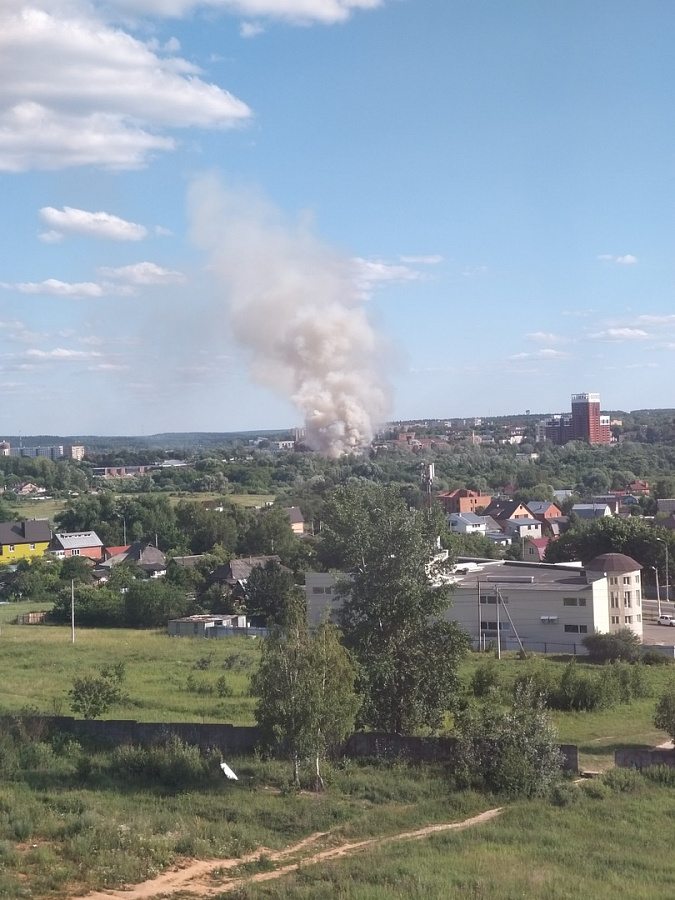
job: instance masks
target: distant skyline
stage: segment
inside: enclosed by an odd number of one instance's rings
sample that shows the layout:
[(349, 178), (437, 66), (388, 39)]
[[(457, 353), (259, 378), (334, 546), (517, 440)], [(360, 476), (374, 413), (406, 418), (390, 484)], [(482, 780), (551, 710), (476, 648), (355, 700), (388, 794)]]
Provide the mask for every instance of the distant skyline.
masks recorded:
[(303, 423), (300, 409), (317, 410), (323, 387), (340, 369), (369, 391), (369, 409), (388, 420), (568, 412), (572, 392), (600, 392), (603, 411), (675, 407), (668, 375), (675, 355), (675, 234), (674, 171), (675, 17), (667, 0), (568, 0), (562, 5), (523, 0), (2, 0), (0, 15), (0, 434), (139, 435), (165, 432), (282, 430)]

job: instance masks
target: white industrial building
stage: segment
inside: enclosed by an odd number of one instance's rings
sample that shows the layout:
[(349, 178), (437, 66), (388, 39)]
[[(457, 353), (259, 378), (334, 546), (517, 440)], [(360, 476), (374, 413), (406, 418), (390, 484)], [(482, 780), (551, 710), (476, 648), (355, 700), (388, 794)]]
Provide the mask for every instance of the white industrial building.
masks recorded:
[[(476, 645), (488, 642), (499, 643), (503, 649), (517, 649), (522, 644), (526, 649), (543, 652), (583, 652), (581, 642), (587, 634), (615, 632), (628, 627), (642, 639), (642, 603), (641, 564), (622, 554), (610, 553), (598, 557), (583, 568), (579, 563), (557, 564), (526, 563), (501, 560), (472, 560), (456, 565), (450, 579), (454, 588), (451, 608), (445, 618), (458, 622), (472, 637)], [(306, 597), (310, 624), (317, 624), (327, 613), (334, 617), (341, 602), (335, 591), (336, 581), (346, 577), (339, 573), (306, 573)]]

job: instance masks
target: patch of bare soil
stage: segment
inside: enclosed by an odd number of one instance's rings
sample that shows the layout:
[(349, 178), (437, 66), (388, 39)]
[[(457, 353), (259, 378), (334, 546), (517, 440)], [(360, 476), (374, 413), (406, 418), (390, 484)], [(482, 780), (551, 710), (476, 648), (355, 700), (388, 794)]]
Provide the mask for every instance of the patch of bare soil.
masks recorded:
[[(329, 837), (330, 832), (318, 832), (289, 847), (279, 851), (271, 851), (260, 848), (253, 853), (240, 858), (222, 860), (184, 861), (151, 880), (125, 889), (94, 892), (73, 900), (146, 900), (157, 897), (170, 897), (178, 893), (201, 898), (208, 898), (235, 890), (245, 884), (274, 880), (305, 866), (345, 857), (365, 849), (405, 840), (417, 840), (436, 833), (467, 828), (487, 822), (499, 815), (502, 809), (495, 808), (460, 822), (432, 825), (413, 831), (404, 832), (390, 836), (347, 843), (324, 849), (309, 855), (303, 855), (307, 850), (320, 841)], [(243, 876), (236, 871), (240, 866), (257, 862), (264, 856), (269, 863), (283, 863), (273, 870)], [(285, 860), (292, 860), (284, 865)]]

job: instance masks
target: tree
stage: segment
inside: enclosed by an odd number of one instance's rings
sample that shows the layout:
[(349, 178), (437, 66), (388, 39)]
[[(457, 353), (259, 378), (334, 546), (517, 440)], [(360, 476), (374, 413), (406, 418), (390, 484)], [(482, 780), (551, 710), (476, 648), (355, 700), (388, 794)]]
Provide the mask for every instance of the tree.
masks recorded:
[(251, 691), (257, 698), (256, 719), (268, 747), (281, 748), (291, 760), (293, 784), (300, 786), (300, 759), (312, 757), (315, 761), (317, 789), (322, 786), (320, 763), (331, 746), (343, 739), (353, 726), (356, 707), (354, 692), (354, 671), (346, 651), (339, 642), (334, 626), (322, 626), (314, 637), (309, 634), (304, 607), (291, 601), (281, 623), (276, 625), (263, 644), (260, 665), (251, 682)]
[(619, 661), (634, 663), (640, 661), (642, 650), (642, 645), (640, 637), (628, 628), (623, 628), (614, 633), (601, 633), (589, 635), (582, 639), (582, 643), (587, 650), (589, 659), (596, 662), (604, 662)]
[(469, 645), (469, 638), (455, 623), (442, 620), (450, 602), (449, 589), (443, 579), (445, 564), (437, 560), (430, 517), (424, 511), (409, 511), (393, 487), (366, 484), (337, 490), (326, 502), (324, 536), (330, 553), (349, 572), (350, 580), (337, 587), (344, 599), (340, 617), (347, 647), (352, 650), (359, 667), (357, 689), (362, 702), (360, 721), (373, 729), (396, 733), (411, 733), (421, 728), (440, 728), (446, 711), (453, 707), (458, 685), (456, 668)]
[(292, 575), (288, 572), (283, 570), (275, 560), (269, 560), (262, 566), (256, 566), (252, 569), (246, 585), (246, 607), (250, 614), (262, 617), (267, 622), (271, 622), (277, 619), (286, 606), (291, 592), (295, 586)]
[(610, 552), (622, 553), (635, 559), (647, 570), (656, 565), (662, 570), (665, 553), (664, 541), (668, 544), (670, 553), (675, 557), (675, 535), (666, 529), (653, 527), (651, 523), (639, 518), (602, 517), (589, 523), (581, 523), (571, 528), (556, 540), (549, 542), (546, 551), (546, 562), (562, 562), (579, 559), (585, 564), (599, 555)]
[(675, 740), (675, 684), (671, 684), (660, 697), (656, 709), (654, 719), (654, 726), (659, 729), (667, 733), (674, 742)]
[(68, 693), (72, 710), (86, 719), (94, 719), (106, 713), (109, 708), (123, 699), (122, 685), (124, 680), (125, 673), (123, 661), (113, 665), (103, 666), (99, 671), (99, 675), (76, 676)]
[(453, 766), (458, 779), (466, 783), (513, 797), (521, 796), (530, 797), (543, 795), (558, 775), (562, 761), (556, 733), (545, 712), (542, 698), (526, 685), (518, 685), (510, 710), (502, 709), (497, 692), (491, 693), (481, 708), (470, 707), (456, 715), (456, 728), (458, 739)]

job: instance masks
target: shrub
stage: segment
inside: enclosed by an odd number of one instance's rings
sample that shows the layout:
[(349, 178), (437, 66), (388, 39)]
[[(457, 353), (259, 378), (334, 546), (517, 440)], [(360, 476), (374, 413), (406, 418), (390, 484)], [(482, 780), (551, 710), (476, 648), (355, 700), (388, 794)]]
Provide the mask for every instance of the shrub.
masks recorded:
[(639, 661), (641, 654), (641, 642), (639, 637), (627, 627), (612, 634), (596, 634), (586, 636), (582, 641), (583, 646), (587, 649), (589, 658), (595, 662), (618, 661), (633, 663)]
[(197, 670), (207, 670), (211, 668), (215, 654), (212, 650), (210, 653), (197, 659), (192, 667)]
[(651, 649), (644, 652), (640, 661), (645, 665), (650, 666), (665, 666), (673, 664), (673, 659), (666, 656), (666, 654), (655, 649)]
[(499, 689), (500, 685), (500, 673), (495, 660), (490, 660), (479, 665), (474, 674), (472, 680), (471, 685), (474, 696), (481, 698), (485, 697), (493, 690)]
[(578, 804), (583, 797), (578, 787), (568, 782), (561, 782), (553, 785), (550, 795), (551, 802), (556, 806), (563, 808), (572, 806)]
[(675, 787), (675, 768), (667, 765), (652, 766), (644, 770), (642, 774), (648, 780), (663, 786), (670, 787)]
[(234, 692), (225, 675), (221, 675), (217, 680), (216, 685), (216, 691), (219, 697), (222, 698), (233, 697)]
[(606, 773), (603, 779), (603, 783), (612, 790), (619, 793), (636, 793), (644, 786), (644, 779), (641, 773), (635, 769), (614, 767), (615, 768)]
[(608, 788), (602, 781), (596, 780), (592, 780), (582, 785), (582, 789), (585, 795), (590, 798), (596, 800), (604, 799), (608, 793)]
[(544, 711), (543, 700), (526, 687), (517, 690), (510, 710), (503, 710), (493, 692), (480, 710), (469, 709), (458, 714), (456, 721), (458, 736), (456, 756), (453, 765), (454, 773), (458, 781), (513, 797), (520, 796), (532, 797), (544, 794), (559, 775), (562, 758), (557, 742), (557, 736)]
[(657, 704), (654, 719), (654, 726), (659, 729), (664, 731), (675, 741), (675, 683), (672, 683), (665, 692), (661, 695)]

